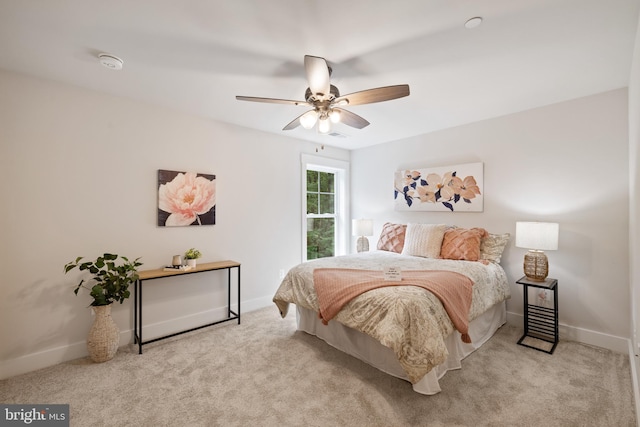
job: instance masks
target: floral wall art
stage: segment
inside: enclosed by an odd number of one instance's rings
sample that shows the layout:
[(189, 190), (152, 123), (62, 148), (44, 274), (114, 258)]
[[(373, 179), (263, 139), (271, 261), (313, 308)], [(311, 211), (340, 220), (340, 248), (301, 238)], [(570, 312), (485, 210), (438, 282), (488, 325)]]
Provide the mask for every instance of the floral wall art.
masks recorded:
[(190, 172), (183, 172), (164, 170), (158, 170), (158, 226), (186, 226), (211, 225), (215, 224), (216, 198), (216, 186), (215, 175)]
[(394, 178), (395, 184), (394, 196), (395, 200), (395, 210), (402, 211), (448, 211), (483, 212), (483, 163), (471, 163), (460, 165), (422, 169), (410, 169), (397, 171)]

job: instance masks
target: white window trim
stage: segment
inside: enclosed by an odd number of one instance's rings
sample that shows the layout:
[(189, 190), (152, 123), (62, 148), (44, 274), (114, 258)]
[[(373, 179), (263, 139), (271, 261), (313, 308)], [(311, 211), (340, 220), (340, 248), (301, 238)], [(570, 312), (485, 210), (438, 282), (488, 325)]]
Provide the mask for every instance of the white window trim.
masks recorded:
[(307, 187), (306, 178), (308, 169), (334, 173), (336, 175), (335, 186), (336, 203), (335, 210), (337, 217), (335, 228), (336, 248), (335, 256), (347, 254), (347, 249), (349, 245), (349, 188), (350, 166), (349, 162), (340, 160), (306, 154), (301, 154), (302, 171), (301, 175), (302, 189), (302, 204), (301, 208), (302, 216), (302, 260), (307, 262), (307, 225), (306, 202)]

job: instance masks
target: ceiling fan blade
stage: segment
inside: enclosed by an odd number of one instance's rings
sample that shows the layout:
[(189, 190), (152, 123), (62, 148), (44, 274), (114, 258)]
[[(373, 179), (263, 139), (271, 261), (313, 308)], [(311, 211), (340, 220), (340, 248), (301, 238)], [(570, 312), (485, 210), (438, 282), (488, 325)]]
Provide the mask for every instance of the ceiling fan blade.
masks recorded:
[(370, 124), (367, 120), (362, 117), (347, 110), (339, 108), (335, 108), (333, 109), (340, 112), (340, 122), (344, 124), (358, 129), (362, 129)]
[(335, 99), (333, 104), (338, 104), (342, 101), (346, 100), (349, 105), (359, 105), (387, 101), (407, 96), (410, 94), (409, 85), (405, 84), (402, 85), (398, 85), (382, 87), (360, 91), (345, 95)]
[(303, 115), (301, 115), (297, 117), (292, 121), (285, 126), (282, 130), (291, 130), (299, 126), (300, 124), (300, 117)]
[(252, 97), (248, 96), (236, 96), (237, 100), (257, 102), (268, 103), (272, 103), (292, 105), (310, 105), (305, 101), (301, 101), (281, 99), (271, 98)]
[(282, 130), (291, 130), (299, 126), (300, 125), (299, 118), (298, 116), (296, 119), (295, 119), (284, 127)]
[(305, 54), (304, 61), (305, 70), (309, 86), (309, 88), (314, 95), (321, 98), (328, 97), (330, 94), (330, 76), (328, 64), (324, 58), (306, 55)]

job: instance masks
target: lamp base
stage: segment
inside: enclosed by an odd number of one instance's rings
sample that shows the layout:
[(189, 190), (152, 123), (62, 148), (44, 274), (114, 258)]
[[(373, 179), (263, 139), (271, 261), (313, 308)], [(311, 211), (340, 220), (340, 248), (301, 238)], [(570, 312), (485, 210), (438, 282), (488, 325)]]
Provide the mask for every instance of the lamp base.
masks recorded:
[(369, 251), (369, 243), (368, 238), (364, 236), (360, 236), (357, 241), (357, 253)]
[(530, 250), (525, 254), (524, 261), (524, 273), (527, 278), (533, 281), (545, 281), (548, 274), (548, 261), (547, 257), (543, 251), (534, 250)]

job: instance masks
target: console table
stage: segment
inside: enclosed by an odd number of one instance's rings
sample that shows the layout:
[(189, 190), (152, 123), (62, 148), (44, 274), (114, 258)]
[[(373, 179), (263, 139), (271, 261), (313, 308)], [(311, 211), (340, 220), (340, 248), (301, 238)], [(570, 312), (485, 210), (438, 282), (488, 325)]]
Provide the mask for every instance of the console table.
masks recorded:
[[(154, 342), (189, 332), (221, 323), (237, 319), (240, 325), (240, 268), (241, 264), (235, 261), (226, 260), (222, 261), (198, 264), (197, 267), (187, 271), (167, 271), (163, 269), (147, 270), (138, 272), (138, 279), (135, 283), (134, 292), (134, 344), (138, 344), (139, 350), (139, 354), (142, 354), (142, 345)], [(145, 281), (176, 276), (182, 276), (206, 272), (216, 271), (218, 270), (227, 270), (228, 278), (227, 303), (227, 318), (217, 321), (146, 341), (142, 340), (142, 285)], [(231, 310), (231, 269), (237, 268), (237, 313)]]

